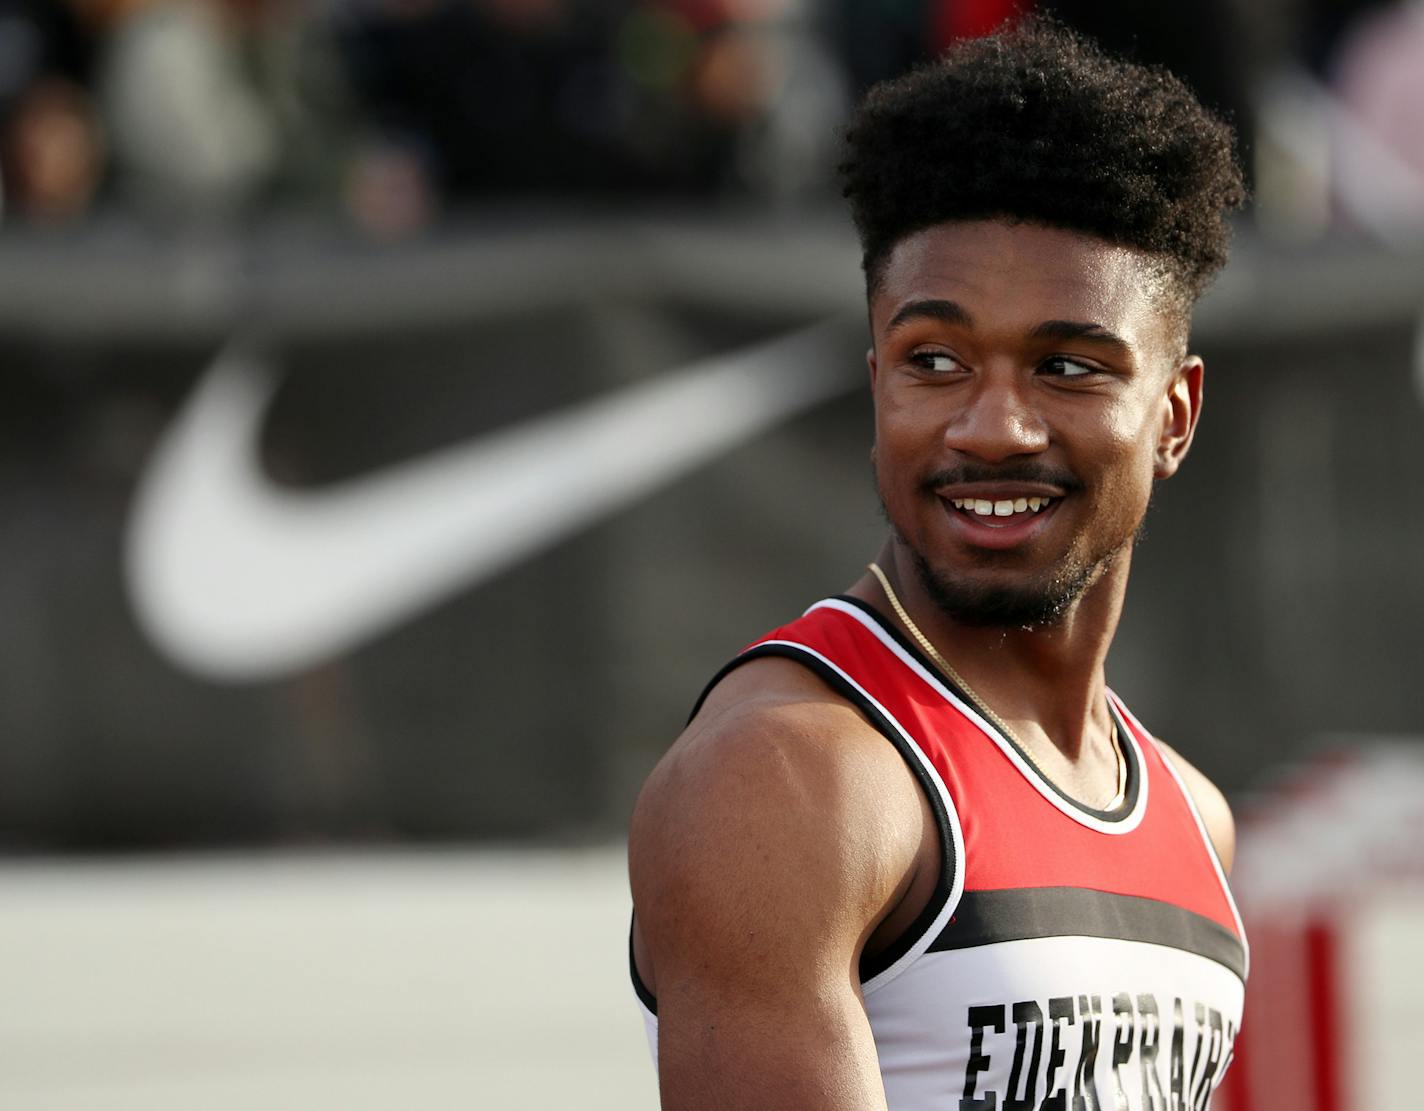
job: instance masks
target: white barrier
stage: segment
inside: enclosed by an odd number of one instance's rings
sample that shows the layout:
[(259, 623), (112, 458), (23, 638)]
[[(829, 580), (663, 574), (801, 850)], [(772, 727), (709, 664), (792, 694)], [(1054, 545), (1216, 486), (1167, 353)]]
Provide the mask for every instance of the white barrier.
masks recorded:
[(433, 852), (365, 855), (184, 858), (166, 861), (5, 864), (0, 870), (0, 1107), (17, 1111), (244, 1111), (289, 1108), (305, 1111), (388, 1111), (392, 1108), (625, 1111), (656, 1108), (656, 1083), (627, 975), (626, 932), (629, 902), (621, 847), (588, 851)]

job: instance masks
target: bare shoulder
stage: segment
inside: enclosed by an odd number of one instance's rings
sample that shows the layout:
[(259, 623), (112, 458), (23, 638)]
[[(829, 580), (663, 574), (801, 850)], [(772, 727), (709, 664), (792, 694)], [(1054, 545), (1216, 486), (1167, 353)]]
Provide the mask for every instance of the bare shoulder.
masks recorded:
[(1196, 806), (1216, 850), (1224, 871), (1229, 874), (1234, 857), (1235, 841), (1234, 819), (1227, 800), (1215, 784), (1167, 743), (1158, 739), (1159, 745), (1182, 778)]
[(783, 964), (793, 952), (834, 951), (849, 969), (871, 926), (905, 889), (922, 840), (921, 803), (914, 777), (891, 745), (805, 668), (784, 659), (761, 659), (744, 664), (719, 683), (693, 721), (651, 774), (636, 804), (630, 828), (630, 877), (640, 934), (656, 972), (659, 999), (689, 972), (688, 965), (721, 962), (717, 975), (729, 987), (746, 975), (765, 982), (766, 959)]

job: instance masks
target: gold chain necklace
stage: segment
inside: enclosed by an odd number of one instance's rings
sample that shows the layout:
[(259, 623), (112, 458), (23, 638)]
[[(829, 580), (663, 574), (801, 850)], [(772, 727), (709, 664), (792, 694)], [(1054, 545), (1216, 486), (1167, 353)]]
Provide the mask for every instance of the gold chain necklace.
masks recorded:
[[(973, 702), (977, 709), (1004, 733), (1031, 764), (1042, 778), (1051, 781), (1021, 738), (972, 688), (937, 649), (911, 618), (892, 587), (887, 576), (877, 562), (872, 561), (867, 566), (877, 580), (898, 617), (924, 652), (951, 681)], [(1120, 807), (1125, 800), (1127, 771), (1116, 722), (1110, 714), (1110, 742), (1115, 756), (1117, 773), (1117, 793), (1098, 810), (1110, 811)]]

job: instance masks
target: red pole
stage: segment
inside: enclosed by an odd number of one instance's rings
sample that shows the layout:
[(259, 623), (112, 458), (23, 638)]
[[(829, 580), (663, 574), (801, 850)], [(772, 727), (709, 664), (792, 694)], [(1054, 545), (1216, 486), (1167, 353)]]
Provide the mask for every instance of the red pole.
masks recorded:
[(1315, 1084), (1317, 1111), (1346, 1111), (1341, 1081), (1342, 1039), (1345, 1033), (1341, 1010), (1338, 939), (1332, 923), (1317, 916), (1306, 927), (1306, 967), (1312, 1071)]

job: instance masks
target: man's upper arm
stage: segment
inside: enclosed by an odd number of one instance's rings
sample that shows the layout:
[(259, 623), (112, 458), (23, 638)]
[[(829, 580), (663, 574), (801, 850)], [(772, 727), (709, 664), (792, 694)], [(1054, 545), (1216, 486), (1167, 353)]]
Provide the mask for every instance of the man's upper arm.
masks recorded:
[(659, 1073), (663, 1107), (680, 1111), (774, 1107), (788, 1111), (871, 1111), (885, 1106), (877, 1059), (859, 991), (858, 964), (863, 941), (908, 885), (920, 840), (920, 806), (914, 781), (894, 750), (847, 706), (822, 701), (737, 709), (681, 739), (648, 782), (635, 813), (630, 836), (630, 870), (639, 931), (652, 964), (658, 1008)]

